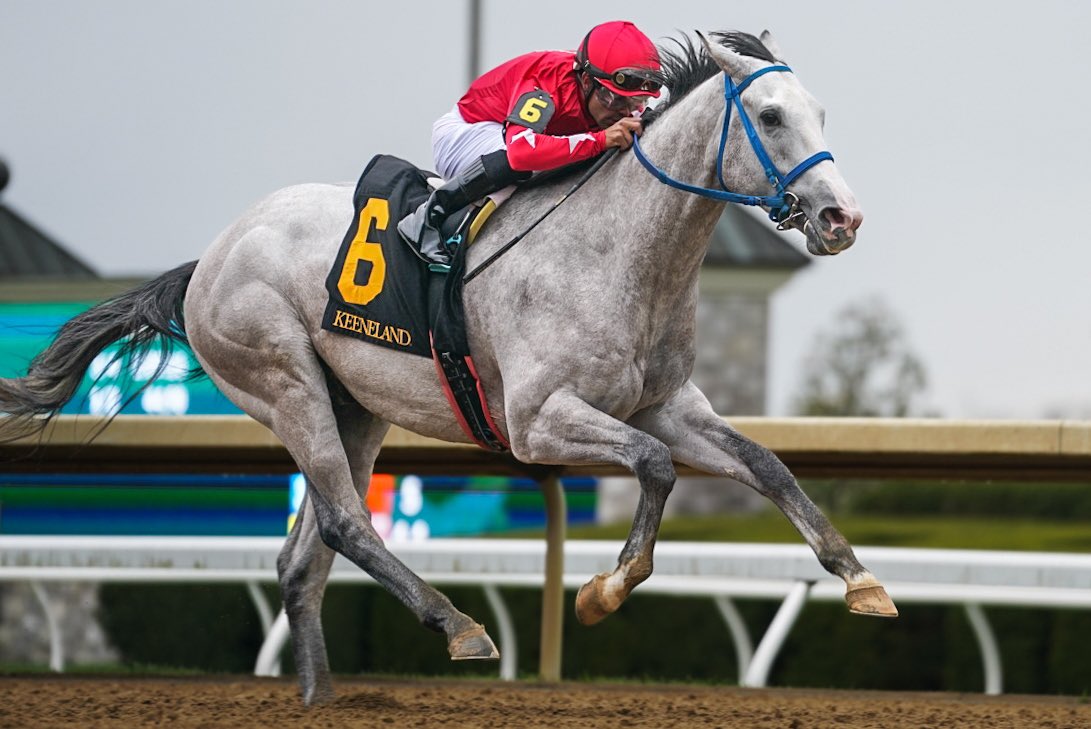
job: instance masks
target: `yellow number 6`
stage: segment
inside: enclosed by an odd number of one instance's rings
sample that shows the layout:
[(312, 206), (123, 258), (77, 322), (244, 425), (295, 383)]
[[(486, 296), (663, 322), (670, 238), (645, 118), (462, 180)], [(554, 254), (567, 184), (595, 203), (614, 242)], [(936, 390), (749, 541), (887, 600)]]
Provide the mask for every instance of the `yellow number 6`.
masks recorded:
[[(362, 210), (357, 233), (350, 246), (338, 283), (338, 290), (346, 303), (365, 305), (374, 299), (382, 290), (385, 282), (386, 264), (380, 244), (366, 240), (373, 222), (377, 230), (385, 230), (389, 222), (389, 205), (387, 200), (379, 198), (370, 198)], [(373, 265), (366, 284), (360, 285), (356, 283), (356, 275), (361, 261), (368, 261)]]
[(541, 99), (531, 98), (526, 101), (519, 113), (519, 118), (529, 123), (533, 124), (540, 120), (542, 112), (541, 110), (548, 107), (548, 102)]

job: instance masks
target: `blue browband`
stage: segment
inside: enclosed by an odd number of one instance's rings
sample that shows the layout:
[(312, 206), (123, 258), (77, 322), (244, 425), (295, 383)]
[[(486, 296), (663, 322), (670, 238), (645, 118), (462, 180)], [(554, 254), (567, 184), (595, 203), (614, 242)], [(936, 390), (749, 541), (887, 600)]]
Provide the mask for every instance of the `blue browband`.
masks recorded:
[[(785, 199), (786, 188), (802, 174), (822, 161), (835, 159), (829, 151), (819, 152), (801, 162), (786, 174), (781, 174), (770, 158), (742, 104), (741, 93), (758, 77), (771, 72), (792, 72), (787, 65), (774, 65), (757, 70), (736, 86), (729, 75), (725, 73), (725, 110), (717, 161), (717, 177), (722, 190), (701, 187), (682, 182), (671, 177), (648, 160), (640, 147), (639, 138), (634, 136), (633, 151), (644, 167), (663, 183), (678, 189), (712, 199), (752, 206), (761, 206), (769, 208), (769, 218), (781, 224), (793, 214), (793, 204)], [(739, 115), (752, 148), (762, 165), (766, 175), (776, 194), (771, 196), (744, 195), (729, 191), (723, 177), (724, 157), (733, 102), (738, 109)]]

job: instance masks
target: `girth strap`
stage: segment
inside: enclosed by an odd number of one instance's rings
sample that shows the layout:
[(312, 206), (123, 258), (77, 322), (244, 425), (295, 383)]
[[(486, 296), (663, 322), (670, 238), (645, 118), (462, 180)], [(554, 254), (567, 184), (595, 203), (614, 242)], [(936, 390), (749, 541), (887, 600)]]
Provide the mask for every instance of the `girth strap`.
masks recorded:
[(433, 346), (433, 358), (445, 396), (461, 428), (476, 444), (485, 449), (498, 452), (510, 450), (510, 445), (492, 419), (481, 383), (470, 356), (449, 352), (437, 352)]

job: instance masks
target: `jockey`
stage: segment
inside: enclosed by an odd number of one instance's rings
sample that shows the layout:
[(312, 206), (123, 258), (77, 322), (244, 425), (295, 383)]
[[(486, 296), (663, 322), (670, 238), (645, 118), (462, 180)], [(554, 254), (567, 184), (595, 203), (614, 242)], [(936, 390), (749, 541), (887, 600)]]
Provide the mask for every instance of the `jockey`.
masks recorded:
[(541, 51), (522, 55), (478, 77), (452, 110), (434, 122), (432, 140), (436, 171), (447, 180), (412, 214), (401, 220), (397, 229), (406, 240), (418, 243), (422, 255), (435, 263), (448, 264), (452, 253), (441, 239), (440, 226), (447, 216), (488, 195), (499, 206), (514, 190), (514, 183), (530, 178), (531, 173), (557, 168), (599, 155), (612, 146), (627, 149), (642, 129), (639, 117), (650, 97), (658, 97), (662, 81), (657, 48), (632, 22), (614, 21), (593, 27), (576, 51)]

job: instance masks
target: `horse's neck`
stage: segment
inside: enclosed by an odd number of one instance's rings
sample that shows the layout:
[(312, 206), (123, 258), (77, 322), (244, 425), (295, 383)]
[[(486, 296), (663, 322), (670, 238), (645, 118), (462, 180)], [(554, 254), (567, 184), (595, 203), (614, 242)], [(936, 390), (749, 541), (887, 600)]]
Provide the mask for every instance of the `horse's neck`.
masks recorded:
[[(649, 173), (632, 154), (628, 154), (614, 170), (623, 188), (629, 190), (628, 199), (646, 234), (635, 241), (636, 250), (629, 253), (634, 275), (647, 278), (648, 290), (663, 291), (664, 287), (656, 284), (670, 282), (671, 287), (681, 291), (695, 284), (713, 229), (723, 210), (723, 203), (668, 188)], [(640, 141), (648, 158), (674, 178), (705, 187), (715, 186), (718, 145), (723, 109), (720, 74), (698, 87), (652, 125)]]

